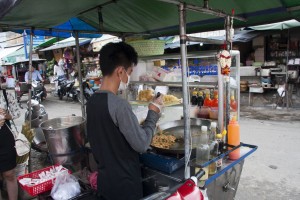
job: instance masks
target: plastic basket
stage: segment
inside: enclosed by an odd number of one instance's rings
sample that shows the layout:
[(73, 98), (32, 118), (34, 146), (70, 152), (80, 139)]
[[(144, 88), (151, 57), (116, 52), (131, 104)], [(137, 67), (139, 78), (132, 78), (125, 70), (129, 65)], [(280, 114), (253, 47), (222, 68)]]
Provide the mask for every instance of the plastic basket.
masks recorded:
[[(54, 184), (55, 177), (52, 179), (51, 179), (42, 183), (32, 186), (22, 185), (20, 182), (19, 184), (22, 189), (32, 196), (36, 196), (37, 195), (48, 191), (51, 190)], [(21, 179), (26, 178), (30, 178), (35, 179), (39, 178), (39, 174), (43, 172), (50, 171), (50, 169), (56, 166), (59, 166), (60, 165), (55, 165), (55, 166), (51, 166), (40, 170), (35, 171), (31, 173), (23, 175), (18, 177), (18, 183)], [(71, 171), (63, 167), (63, 169), (66, 169), (70, 175), (71, 173)]]
[(164, 54), (164, 51), (165, 41), (159, 40), (138, 40), (134, 41), (131, 41), (127, 43), (134, 47), (139, 56), (147, 56), (160, 55)]
[(178, 159), (171, 157), (160, 155), (152, 153), (145, 153), (140, 155), (140, 159), (143, 164), (148, 167), (164, 172), (170, 174), (177, 170), (183, 166), (184, 166), (184, 159)]

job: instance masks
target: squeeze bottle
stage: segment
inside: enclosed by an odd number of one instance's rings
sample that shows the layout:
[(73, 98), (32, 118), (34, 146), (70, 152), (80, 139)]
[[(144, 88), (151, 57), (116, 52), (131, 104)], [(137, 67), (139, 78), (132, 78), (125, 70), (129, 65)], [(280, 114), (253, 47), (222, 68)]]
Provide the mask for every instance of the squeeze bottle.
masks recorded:
[[(233, 117), (232, 120), (230, 120), (228, 127), (228, 144), (235, 146), (238, 146), (240, 143), (240, 127), (237, 121), (236, 122), (236, 117)], [(229, 153), (229, 159), (234, 160), (236, 160), (240, 158), (240, 148), (237, 149), (233, 151), (234, 152)], [(233, 149), (229, 147), (228, 147), (229, 150)]]

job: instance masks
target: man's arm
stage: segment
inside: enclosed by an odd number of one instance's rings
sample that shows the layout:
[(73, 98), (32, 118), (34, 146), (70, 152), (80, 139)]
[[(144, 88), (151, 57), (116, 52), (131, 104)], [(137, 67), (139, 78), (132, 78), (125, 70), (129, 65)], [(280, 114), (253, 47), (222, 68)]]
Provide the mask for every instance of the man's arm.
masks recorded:
[(135, 115), (132, 110), (131, 106), (125, 101), (121, 101), (116, 111), (116, 115), (117, 125), (123, 134), (127, 141), (134, 150), (138, 152), (144, 152), (149, 148), (156, 126), (156, 124), (159, 118), (159, 114), (151, 110), (148, 111), (148, 114), (143, 126), (140, 125)]

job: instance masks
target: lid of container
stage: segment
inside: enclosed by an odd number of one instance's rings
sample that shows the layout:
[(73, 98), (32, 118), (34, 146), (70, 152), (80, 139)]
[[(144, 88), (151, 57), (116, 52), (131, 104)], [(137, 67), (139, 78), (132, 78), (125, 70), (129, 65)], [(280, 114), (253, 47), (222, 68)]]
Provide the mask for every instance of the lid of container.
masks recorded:
[(216, 128), (217, 127), (217, 123), (215, 122), (211, 122), (211, 128)]
[(202, 126), (201, 129), (202, 132), (207, 132), (207, 126)]

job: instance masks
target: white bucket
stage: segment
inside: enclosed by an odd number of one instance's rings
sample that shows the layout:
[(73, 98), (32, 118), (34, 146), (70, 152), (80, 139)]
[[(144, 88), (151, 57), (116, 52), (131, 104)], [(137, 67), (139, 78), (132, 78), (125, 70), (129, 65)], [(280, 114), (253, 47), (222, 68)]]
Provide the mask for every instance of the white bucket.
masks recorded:
[(25, 174), (27, 163), (28, 162), (23, 162), (25, 163), (17, 164), (17, 165), (15, 169), (16, 173), (16, 177), (18, 177)]

